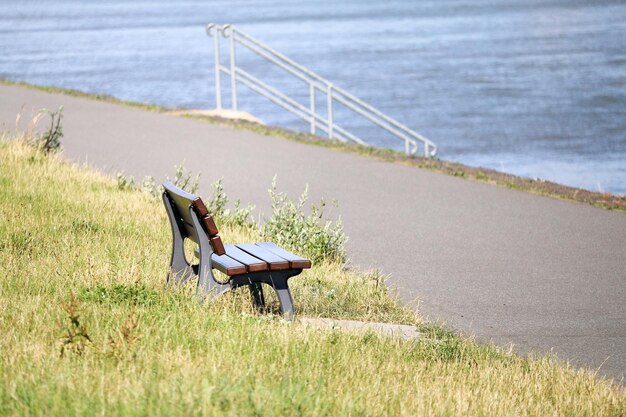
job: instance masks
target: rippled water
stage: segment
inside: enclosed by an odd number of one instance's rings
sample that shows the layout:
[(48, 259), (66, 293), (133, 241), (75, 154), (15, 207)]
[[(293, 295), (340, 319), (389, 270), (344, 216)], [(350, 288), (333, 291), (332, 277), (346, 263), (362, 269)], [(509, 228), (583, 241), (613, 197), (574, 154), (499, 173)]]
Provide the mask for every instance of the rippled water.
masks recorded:
[[(205, 108), (214, 106), (212, 47), (203, 30), (207, 22), (231, 23), (369, 102), (439, 144), (440, 158), (493, 168), (525, 176), (543, 178), (589, 189), (626, 193), (626, 5), (623, 1), (529, 0), (477, 0), (305, 1), (178, 1), (152, 0), (137, 2), (115, 1), (26, 1), (0, 1), (0, 77), (114, 95), (118, 98), (174, 106)], [(241, 87), (240, 106), (268, 123), (306, 130), (305, 123)], [(306, 101), (306, 87), (285, 77), (241, 51), (238, 57), (242, 65), (265, 81)], [(397, 147), (401, 145), (361, 120), (346, 117), (339, 109), (337, 121), (380, 146)]]

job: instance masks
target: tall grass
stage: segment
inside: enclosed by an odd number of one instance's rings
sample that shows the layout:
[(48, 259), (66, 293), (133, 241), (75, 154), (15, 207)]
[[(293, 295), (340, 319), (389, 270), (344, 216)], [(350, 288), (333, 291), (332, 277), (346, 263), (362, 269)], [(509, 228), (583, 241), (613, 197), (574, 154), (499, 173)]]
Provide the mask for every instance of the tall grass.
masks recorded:
[[(410, 311), (399, 306), (381, 283), (381, 276), (348, 272), (337, 262), (322, 262), (292, 281), (298, 314), (419, 324), (426, 336), (417, 341), (404, 341), (371, 334), (353, 335), (333, 330), (315, 330), (268, 315), (255, 315), (245, 291), (239, 291), (198, 307), (191, 285), (178, 290), (163, 290), (169, 256), (170, 232), (163, 208), (148, 194), (118, 188), (116, 181), (14, 141), (0, 141), (0, 340), (0, 416), (67, 416), (72, 415), (227, 416), (254, 415), (281, 416), (341, 416), (491, 415), (495, 416), (552, 415), (620, 416), (626, 413), (625, 390), (584, 370), (575, 370), (551, 357), (523, 358), (490, 346), (481, 346), (424, 323)], [(226, 224), (220, 234), (232, 241), (252, 241), (260, 237), (249, 229)]]

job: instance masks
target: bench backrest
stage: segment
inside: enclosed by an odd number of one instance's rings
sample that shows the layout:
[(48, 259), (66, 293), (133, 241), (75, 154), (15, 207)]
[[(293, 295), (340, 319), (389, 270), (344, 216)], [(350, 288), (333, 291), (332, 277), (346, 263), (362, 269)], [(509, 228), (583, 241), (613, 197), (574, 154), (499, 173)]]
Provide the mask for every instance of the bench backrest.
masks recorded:
[[(207, 236), (213, 250), (217, 255), (221, 255), (225, 254), (225, 249), (214, 221), (207, 209), (201, 198), (185, 191), (177, 187), (169, 181), (162, 183), (165, 190), (165, 195), (171, 203), (173, 211), (177, 219), (178, 226), (183, 236), (190, 239), (196, 243), (200, 243), (197, 233), (205, 233)], [(203, 229), (198, 231), (195, 228), (191, 216), (195, 214)], [(190, 207), (194, 209), (191, 212)]]

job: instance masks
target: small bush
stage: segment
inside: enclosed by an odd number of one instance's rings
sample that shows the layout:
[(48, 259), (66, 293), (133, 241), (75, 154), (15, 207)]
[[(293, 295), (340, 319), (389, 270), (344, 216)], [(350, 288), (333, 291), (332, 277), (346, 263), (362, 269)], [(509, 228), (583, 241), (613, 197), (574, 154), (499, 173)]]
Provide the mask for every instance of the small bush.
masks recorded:
[(276, 191), (276, 177), (274, 177), (269, 193), (272, 201), (272, 215), (261, 228), (261, 233), (263, 237), (289, 249), (307, 256), (314, 262), (326, 259), (342, 263), (346, 262), (346, 255), (345, 244), (348, 237), (344, 234), (341, 219), (334, 221), (324, 220), (326, 203), (323, 199), (318, 206), (310, 206), (310, 212), (307, 216), (303, 210), (308, 199), (308, 185), (305, 189), (297, 204), (290, 200), (285, 193)]
[(226, 206), (229, 200), (224, 191), (223, 184), (223, 178), (220, 178), (219, 180), (211, 184), (213, 190), (211, 198), (207, 204), (207, 208), (209, 212), (214, 217), (218, 219), (222, 219), (225, 215), (226, 211)]
[(254, 228), (256, 225), (252, 216), (252, 212), (256, 206), (249, 204), (244, 208), (242, 208), (240, 200), (236, 201), (232, 210), (227, 208), (226, 207), (229, 201), (227, 196), (224, 191), (223, 184), (223, 180), (222, 178), (212, 184), (213, 191), (211, 198), (206, 205), (209, 212), (215, 218), (218, 223), (227, 224), (227, 225), (248, 228)]
[[(118, 172), (116, 176), (118, 188), (121, 190), (140, 190), (149, 194), (156, 199), (160, 199), (163, 192), (163, 187), (156, 182), (155, 178), (151, 176), (147, 176), (138, 184), (133, 176), (126, 175), (122, 172)], [(192, 172), (187, 170), (182, 164), (180, 165), (175, 165), (175, 174), (173, 180), (166, 176), (166, 179), (178, 187), (190, 193), (196, 193), (199, 185), (200, 173), (196, 174), (195, 179)]]
[(132, 190), (136, 189), (136, 185), (134, 177), (126, 175), (122, 172), (118, 172), (116, 176), (117, 183), (118, 187), (118, 189), (123, 190)]
[(198, 191), (200, 176), (202, 174), (198, 173), (194, 178), (192, 171), (188, 171), (182, 164), (175, 166), (175, 175), (173, 179), (167, 179), (175, 185), (180, 188), (190, 193), (194, 194)]
[(146, 176), (141, 182), (138, 188), (142, 191), (149, 194), (154, 198), (158, 200), (163, 192), (163, 187), (159, 184), (157, 184), (155, 179), (151, 176)]

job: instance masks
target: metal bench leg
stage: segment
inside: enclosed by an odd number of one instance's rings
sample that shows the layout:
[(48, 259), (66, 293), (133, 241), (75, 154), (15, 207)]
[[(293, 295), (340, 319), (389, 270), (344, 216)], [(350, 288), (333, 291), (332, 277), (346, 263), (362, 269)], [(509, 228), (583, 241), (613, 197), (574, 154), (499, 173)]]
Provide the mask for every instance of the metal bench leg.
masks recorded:
[(179, 222), (175, 216), (170, 202), (167, 196), (163, 194), (163, 200), (170, 222), (173, 238), (170, 266), (166, 280), (167, 285), (181, 285), (194, 276), (193, 269), (187, 261), (184, 252), (184, 240), (181, 233)]
[(265, 300), (262, 285), (261, 283), (252, 283), (248, 286), (253, 300), (253, 305), (257, 311), (262, 312), (265, 307)]
[(282, 313), (285, 319), (292, 322), (295, 316), (295, 312), (292, 298), (290, 292), (287, 281), (290, 276), (278, 275), (271, 274), (270, 277), (273, 287), (276, 293), (279, 300)]
[(203, 303), (207, 296), (216, 297), (231, 289), (230, 284), (220, 284), (215, 279), (211, 269), (210, 262), (208, 264), (201, 260), (198, 272), (198, 280), (196, 292), (196, 296), (199, 303)]

